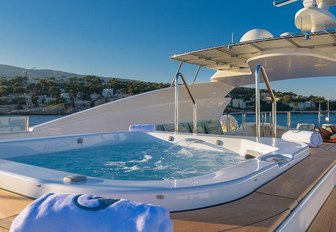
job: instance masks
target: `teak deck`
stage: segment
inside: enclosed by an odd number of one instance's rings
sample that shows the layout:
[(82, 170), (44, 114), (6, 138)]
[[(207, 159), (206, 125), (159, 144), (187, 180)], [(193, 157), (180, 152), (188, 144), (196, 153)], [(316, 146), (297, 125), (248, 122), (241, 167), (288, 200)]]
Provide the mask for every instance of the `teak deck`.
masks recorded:
[[(298, 164), (249, 195), (236, 201), (226, 204), (204, 209), (176, 213), (172, 213), (171, 217), (174, 221), (174, 231), (180, 231), (251, 231), (255, 232), (264, 231), (273, 231), (283, 221), (300, 202), (304, 197), (315, 185), (319, 180), (332, 166), (336, 164), (336, 145), (332, 144), (324, 144), (316, 149), (311, 149), (311, 155)], [(31, 202), (31, 199), (23, 197), (1, 190), (0, 191), (0, 232), (4, 231), (8, 231), (13, 220), (24, 207)], [(336, 231), (336, 189), (331, 194), (309, 229), (309, 231)]]

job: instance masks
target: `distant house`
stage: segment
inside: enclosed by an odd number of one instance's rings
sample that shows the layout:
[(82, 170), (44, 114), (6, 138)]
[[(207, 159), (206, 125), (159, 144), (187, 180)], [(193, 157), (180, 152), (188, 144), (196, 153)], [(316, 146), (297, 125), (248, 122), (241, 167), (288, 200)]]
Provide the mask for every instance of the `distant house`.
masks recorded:
[(9, 95), (1, 97), (2, 100), (7, 102), (8, 103), (13, 103), (16, 99), (17, 98), (16, 95), (13, 94), (9, 94)]
[(56, 77), (56, 80), (60, 83), (65, 83), (67, 80), (68, 79), (64, 76), (60, 76)]
[(69, 93), (64, 92), (66, 93), (61, 93), (60, 97), (64, 99), (65, 103), (70, 103), (71, 102), (71, 98), (69, 94)]
[(33, 106), (32, 97), (31, 95), (26, 95), (26, 94), (22, 97), (24, 97), (26, 104), (26, 108), (29, 108)]
[(38, 105), (42, 105), (45, 104), (45, 100), (47, 97), (47, 95), (38, 95), (37, 97), (37, 101)]
[(90, 98), (94, 101), (100, 98), (102, 96), (100, 94), (94, 93), (92, 94), (90, 94)]
[(107, 89), (103, 89), (102, 92), (102, 96), (106, 98), (111, 97), (114, 95), (114, 89), (113, 88), (109, 88)]
[(54, 102), (55, 100), (55, 98), (51, 97), (47, 97), (44, 102), (46, 104), (50, 104)]
[[(261, 100), (265, 101), (269, 103), (273, 102), (272, 101), (272, 99), (269, 93), (261, 93), (260, 96)], [(279, 98), (275, 96), (275, 100), (277, 101), (281, 98)]]
[(300, 110), (315, 110), (316, 108), (316, 103), (311, 101), (308, 101), (301, 103), (300, 108)]
[(233, 108), (246, 109), (247, 107), (246, 102), (242, 99), (232, 99), (231, 104)]
[(301, 103), (297, 102), (292, 102), (288, 104), (290, 105), (289, 106), (294, 110), (301, 110)]
[(49, 97), (46, 95), (38, 95), (37, 97), (37, 101), (38, 105), (43, 105), (52, 103), (56, 100), (54, 98), (50, 97)]

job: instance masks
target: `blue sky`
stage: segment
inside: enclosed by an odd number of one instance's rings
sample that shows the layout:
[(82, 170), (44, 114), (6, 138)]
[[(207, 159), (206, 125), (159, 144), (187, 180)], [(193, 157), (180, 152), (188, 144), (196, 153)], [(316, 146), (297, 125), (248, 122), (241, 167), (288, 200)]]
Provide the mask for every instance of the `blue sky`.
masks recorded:
[[(263, 28), (268, 30), (275, 36), (287, 31), (298, 33), (294, 25), (294, 14), (302, 7), (302, 3), (298, 2), (281, 8), (273, 7), (272, 0), (245, 1), (223, 0), (107, 0), (0, 0), (0, 63), (27, 68), (36, 67), (40, 69), (47, 68), (83, 74), (90, 74), (111, 77), (117, 77), (147, 81), (170, 82), (176, 70), (178, 63), (169, 59), (171, 55), (185, 52), (230, 43), (232, 31), (236, 43), (246, 31), (255, 28)], [(277, 90), (294, 92), (306, 95), (315, 94), (336, 99), (336, 94), (331, 87), (336, 85), (336, 78), (312, 79), (274, 82), (273, 88)], [(202, 70), (200, 74), (200, 81), (208, 81), (212, 71)], [(190, 81), (196, 67), (185, 67), (183, 71)]]

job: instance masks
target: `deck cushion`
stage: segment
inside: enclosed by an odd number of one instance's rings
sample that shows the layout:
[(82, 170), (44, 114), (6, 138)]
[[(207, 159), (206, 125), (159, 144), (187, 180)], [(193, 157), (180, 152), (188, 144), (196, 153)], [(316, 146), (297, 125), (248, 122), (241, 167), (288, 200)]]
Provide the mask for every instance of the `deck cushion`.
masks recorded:
[(205, 127), (206, 130), (208, 134), (223, 134), (223, 133), (220, 122), (219, 121), (211, 120), (209, 121), (208, 121), (204, 123)]

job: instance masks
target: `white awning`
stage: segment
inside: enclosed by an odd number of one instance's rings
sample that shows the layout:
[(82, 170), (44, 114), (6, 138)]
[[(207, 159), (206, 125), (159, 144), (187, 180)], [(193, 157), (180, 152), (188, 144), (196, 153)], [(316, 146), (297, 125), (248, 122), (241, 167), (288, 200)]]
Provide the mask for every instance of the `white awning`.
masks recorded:
[(278, 37), (267, 38), (243, 42), (231, 44), (205, 49), (194, 51), (172, 56), (171, 59), (182, 62), (206, 67), (210, 69), (221, 70), (229, 70), (237, 72), (241, 71), (244, 72), (249, 69), (248, 60), (255, 57), (260, 53), (270, 50), (290, 48), (304, 48), (313, 49), (314, 51), (326, 53), (330, 54), (331, 56), (335, 56), (336, 52), (336, 30), (323, 31), (309, 34), (309, 40), (305, 34), (289, 35)]

